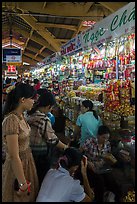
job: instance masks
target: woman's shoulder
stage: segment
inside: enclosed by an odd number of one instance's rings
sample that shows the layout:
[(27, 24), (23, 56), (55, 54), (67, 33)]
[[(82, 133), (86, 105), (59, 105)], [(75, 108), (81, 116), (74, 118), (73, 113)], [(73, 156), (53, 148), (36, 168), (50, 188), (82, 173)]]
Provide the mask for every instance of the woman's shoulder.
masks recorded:
[(84, 112), (83, 117), (93, 117), (93, 112), (91, 111), (89, 111), (85, 113)]
[(10, 121), (10, 120), (14, 122), (15, 121), (19, 121), (19, 119), (22, 119), (18, 117), (17, 114), (13, 113), (11, 113), (7, 114), (4, 118), (3, 123), (6, 121)]

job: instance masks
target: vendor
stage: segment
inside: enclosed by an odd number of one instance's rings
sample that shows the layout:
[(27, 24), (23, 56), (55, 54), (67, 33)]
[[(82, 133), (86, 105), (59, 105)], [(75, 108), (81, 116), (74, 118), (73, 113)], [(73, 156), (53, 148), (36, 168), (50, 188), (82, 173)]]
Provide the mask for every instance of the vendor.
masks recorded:
[[(94, 138), (87, 139), (80, 149), (87, 157), (88, 159), (88, 178), (92, 187), (94, 188), (95, 196), (95, 201), (98, 202), (103, 202), (104, 200), (104, 196), (105, 190), (108, 190), (112, 192), (115, 198), (116, 199), (114, 200), (119, 202), (121, 194), (120, 188), (119, 187), (116, 182), (115, 178), (113, 176), (111, 171), (113, 166), (117, 161), (113, 155), (111, 153), (111, 146), (109, 141), (110, 133), (109, 129), (107, 126), (101, 125), (98, 130), (97, 138), (92, 137)], [(80, 176), (82, 179), (80, 171), (77, 171), (77, 173), (75, 176), (81, 180)]]
[(86, 140), (86, 139), (90, 138), (95, 137), (97, 136), (97, 132), (100, 125), (102, 125), (102, 123), (101, 119), (97, 114), (95, 110), (93, 109), (93, 105), (92, 101), (88, 100), (85, 100), (82, 102), (81, 109), (82, 114), (79, 115), (76, 122), (76, 126), (74, 132), (73, 138), (77, 140), (80, 139), (79, 142), (80, 142), (80, 146), (82, 146)]

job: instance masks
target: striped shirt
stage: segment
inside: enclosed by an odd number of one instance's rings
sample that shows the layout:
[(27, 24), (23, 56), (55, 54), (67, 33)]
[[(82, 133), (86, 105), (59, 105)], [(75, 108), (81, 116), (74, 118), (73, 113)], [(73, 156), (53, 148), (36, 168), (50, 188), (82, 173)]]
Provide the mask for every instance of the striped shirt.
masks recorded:
[(102, 155), (106, 153), (110, 153), (111, 151), (111, 146), (109, 141), (106, 142), (101, 150), (99, 150), (98, 141), (98, 139), (96, 138), (89, 138), (91, 139), (87, 139), (84, 144), (83, 143), (82, 149), (84, 149), (85, 154), (88, 158), (90, 161), (94, 161), (98, 160), (98, 158)]
[[(38, 146), (42, 147), (46, 146), (46, 143), (49, 142), (52, 144), (57, 144), (59, 140), (57, 136), (56, 137), (55, 132), (52, 128), (52, 126), (50, 120), (45, 114), (46, 113), (41, 113), (41, 112), (37, 110), (36, 112), (31, 115), (27, 117), (27, 120), (31, 128), (30, 138), (30, 142), (31, 146)], [(46, 126), (46, 130), (45, 128)]]

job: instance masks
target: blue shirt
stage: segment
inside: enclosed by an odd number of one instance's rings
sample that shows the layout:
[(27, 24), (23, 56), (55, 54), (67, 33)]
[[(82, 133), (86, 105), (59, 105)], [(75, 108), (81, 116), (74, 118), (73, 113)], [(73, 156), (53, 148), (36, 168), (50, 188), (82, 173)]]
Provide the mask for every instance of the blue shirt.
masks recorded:
[(38, 196), (36, 200), (36, 202), (74, 202), (72, 201), (78, 202), (82, 201), (85, 197), (84, 189), (83, 188), (80, 184), (80, 181), (78, 180), (74, 180), (72, 176), (70, 176), (69, 171), (68, 171), (60, 166), (58, 169), (50, 169), (47, 173), (42, 183), (42, 185), (38, 194)]
[(54, 125), (55, 121), (55, 118), (53, 114), (49, 112), (48, 113), (47, 115), (50, 120), (52, 125)]
[(89, 111), (83, 114), (80, 114), (77, 119), (76, 124), (77, 126), (81, 127), (81, 133), (80, 142), (80, 146), (82, 146), (86, 140), (92, 137), (96, 137), (97, 135), (99, 126), (102, 125), (102, 122), (99, 116), (98, 115), (98, 120), (94, 117), (93, 112)]

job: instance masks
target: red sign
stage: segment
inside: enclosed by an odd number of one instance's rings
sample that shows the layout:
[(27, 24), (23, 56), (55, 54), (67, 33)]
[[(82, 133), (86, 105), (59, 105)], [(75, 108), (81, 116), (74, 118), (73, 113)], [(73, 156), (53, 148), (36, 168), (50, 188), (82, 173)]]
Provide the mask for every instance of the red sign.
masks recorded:
[(92, 26), (97, 22), (93, 21), (83, 21), (82, 24), (84, 26)]
[(8, 72), (16, 72), (16, 66), (12, 65), (8, 65)]

